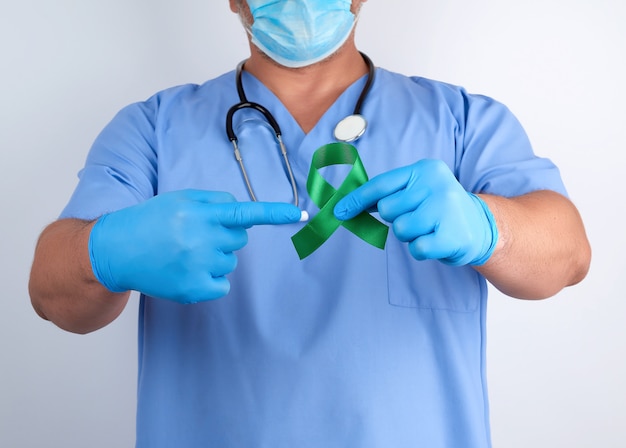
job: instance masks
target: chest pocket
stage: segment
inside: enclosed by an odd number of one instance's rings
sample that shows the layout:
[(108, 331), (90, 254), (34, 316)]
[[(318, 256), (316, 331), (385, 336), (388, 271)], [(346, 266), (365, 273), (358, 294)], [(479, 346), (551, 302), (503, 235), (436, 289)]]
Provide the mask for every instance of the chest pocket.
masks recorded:
[(485, 286), (479, 274), (472, 267), (453, 267), (445, 265), (436, 260), (418, 261), (411, 257), (407, 245), (390, 236), (386, 246), (387, 258), (389, 303), (393, 306), (462, 312), (473, 312), (477, 310), (480, 302), (481, 292)]

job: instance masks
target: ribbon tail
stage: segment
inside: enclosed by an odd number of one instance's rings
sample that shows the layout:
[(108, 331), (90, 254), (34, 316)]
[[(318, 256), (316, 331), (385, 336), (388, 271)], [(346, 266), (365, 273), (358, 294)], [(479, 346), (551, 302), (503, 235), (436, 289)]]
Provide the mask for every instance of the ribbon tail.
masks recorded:
[(366, 242), (379, 249), (384, 250), (389, 231), (389, 227), (364, 211), (363, 213), (347, 221), (343, 221), (342, 225), (351, 232)]
[(311, 226), (307, 225), (291, 237), (292, 242), (301, 261), (302, 260), (310, 255), (318, 249), (325, 242), (325, 238), (318, 234)]
[(332, 208), (325, 207), (304, 227), (291, 238), (298, 254), (301, 260), (307, 257), (320, 247), (336, 230), (342, 223), (335, 219), (329, 219), (327, 215), (332, 214)]

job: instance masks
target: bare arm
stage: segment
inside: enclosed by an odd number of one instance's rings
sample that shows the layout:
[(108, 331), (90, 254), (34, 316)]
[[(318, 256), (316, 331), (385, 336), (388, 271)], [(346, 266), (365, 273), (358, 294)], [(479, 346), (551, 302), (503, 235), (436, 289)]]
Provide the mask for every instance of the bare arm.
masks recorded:
[(540, 299), (552, 296), (563, 288), (580, 282), (588, 272), (591, 255), (591, 251), (579, 213), (573, 204), (565, 197), (557, 193), (549, 191), (539, 191), (509, 199), (497, 196), (479, 195), (489, 206), (495, 217), (499, 231), (500, 239), (492, 256), (486, 264), (477, 268), (497, 289), (510, 296), (525, 299)]
[(88, 250), (88, 240), (93, 223), (75, 219), (63, 219), (52, 224), (44, 230), (37, 245), (29, 283), (29, 290), (33, 307), (42, 318), (49, 320), (65, 330), (82, 334), (94, 331), (107, 325), (119, 316), (128, 301), (129, 293), (112, 293), (101, 285), (93, 275)]

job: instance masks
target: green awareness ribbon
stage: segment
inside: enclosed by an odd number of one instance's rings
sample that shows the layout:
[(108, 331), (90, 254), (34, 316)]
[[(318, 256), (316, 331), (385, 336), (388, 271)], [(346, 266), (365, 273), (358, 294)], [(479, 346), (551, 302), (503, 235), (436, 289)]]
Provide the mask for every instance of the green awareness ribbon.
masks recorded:
[[(380, 249), (384, 249), (389, 228), (365, 211), (350, 220), (342, 221), (335, 218), (333, 211), (336, 204), (350, 192), (367, 182), (368, 178), (361, 160), (355, 147), (345, 143), (331, 143), (320, 148), (314, 153), (307, 181), (307, 190), (312, 200), (320, 209), (317, 215), (304, 227), (292, 237), (292, 241), (301, 260), (309, 256), (323, 244), (341, 225), (368, 243)], [(336, 189), (324, 179), (318, 170), (329, 166), (343, 164), (353, 166), (339, 188)]]

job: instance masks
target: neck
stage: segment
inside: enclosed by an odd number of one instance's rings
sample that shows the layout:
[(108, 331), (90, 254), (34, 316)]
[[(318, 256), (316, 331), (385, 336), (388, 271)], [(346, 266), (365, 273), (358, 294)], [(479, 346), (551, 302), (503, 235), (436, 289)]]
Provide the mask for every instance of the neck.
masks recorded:
[(368, 72), (367, 66), (354, 44), (353, 40), (349, 40), (338, 52), (326, 60), (307, 67), (292, 69), (280, 66), (259, 51), (255, 46), (251, 44), (251, 57), (245, 64), (245, 70), (250, 72), (278, 97), (295, 119), (305, 133), (309, 132), (315, 125), (326, 111), (344, 91), (348, 87), (358, 79)]

